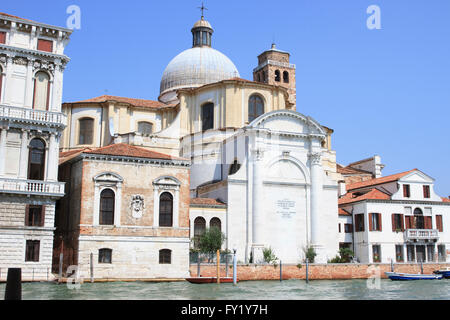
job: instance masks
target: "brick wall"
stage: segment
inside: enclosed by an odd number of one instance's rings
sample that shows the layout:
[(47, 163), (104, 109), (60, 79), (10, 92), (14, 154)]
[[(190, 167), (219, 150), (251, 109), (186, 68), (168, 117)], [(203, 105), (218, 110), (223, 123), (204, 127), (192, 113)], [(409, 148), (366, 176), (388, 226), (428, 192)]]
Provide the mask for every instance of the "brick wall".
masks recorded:
[[(379, 267), (381, 278), (387, 278), (383, 272), (391, 272), (391, 264), (334, 264), (318, 265), (309, 265), (309, 280), (333, 280), (356, 279), (365, 279), (374, 274), (373, 267)], [(240, 281), (251, 280), (279, 280), (280, 276), (280, 267), (271, 265), (238, 265), (237, 277)], [(303, 263), (300, 268), (296, 265), (283, 265), (282, 268), (283, 279), (306, 279), (306, 267)], [(394, 264), (394, 272), (411, 273), (421, 273), (421, 267), (417, 264)], [(217, 267), (214, 265), (201, 265), (200, 272), (201, 276), (206, 277), (217, 276)], [(430, 274), (435, 270), (450, 267), (450, 264), (424, 264), (423, 269), (425, 274)], [(192, 277), (197, 277), (197, 265), (192, 264), (190, 267), (190, 273)], [(225, 265), (221, 265), (220, 269), (222, 278), (226, 275)], [(231, 277), (233, 273), (232, 266), (229, 266), (228, 276)]]

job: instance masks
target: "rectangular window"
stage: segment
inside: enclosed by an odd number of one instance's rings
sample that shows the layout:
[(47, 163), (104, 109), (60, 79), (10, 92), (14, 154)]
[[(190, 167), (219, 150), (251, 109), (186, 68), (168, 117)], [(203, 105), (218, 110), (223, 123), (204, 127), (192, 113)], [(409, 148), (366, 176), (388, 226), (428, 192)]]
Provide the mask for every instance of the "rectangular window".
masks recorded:
[(38, 39), (38, 43), (37, 50), (41, 51), (50, 52), (50, 53), (53, 52), (53, 41), (46, 40), (40, 39)]
[(42, 227), (44, 226), (44, 217), (45, 215), (44, 206), (29, 205), (28, 204), (26, 208), (25, 221), (25, 226)]
[(404, 231), (403, 216), (402, 214), (392, 214), (392, 231), (395, 232), (400, 232)]
[(6, 42), (6, 32), (0, 32), (0, 44), (5, 44)]
[(381, 214), (379, 213), (370, 213), (369, 216), (369, 231), (382, 231), (381, 220)]
[(428, 245), (427, 248), (427, 261), (429, 262), (433, 262), (434, 260), (434, 256), (435, 252), (434, 249), (435, 251), (434, 245)]
[(439, 232), (443, 232), (443, 224), (442, 215), (436, 215), (436, 226)]
[(345, 224), (344, 227), (344, 232), (347, 233), (352, 233), (353, 229), (352, 231), (353, 227), (352, 224)]
[(365, 231), (364, 220), (364, 214), (356, 214), (355, 217), (355, 231), (358, 232), (363, 232)]
[(439, 245), (438, 246), (438, 258), (439, 262), (445, 262), (446, 260), (446, 249), (445, 245), (441, 244)]
[(404, 262), (403, 251), (403, 245), (397, 245), (395, 246), (396, 256), (396, 261), (399, 262)]
[(430, 186), (426, 185), (424, 185), (423, 188), (423, 192), (424, 198), (430, 198)]
[(373, 252), (373, 262), (376, 263), (381, 262), (381, 250), (380, 245), (374, 245), (372, 246)]
[(404, 186), (403, 184), (403, 196), (407, 198), (411, 197), (410, 196), (410, 185), (405, 184)]
[(201, 110), (202, 126), (202, 130), (205, 131), (209, 130), (214, 128), (214, 105), (213, 103), (209, 103), (202, 106)]
[(26, 243), (25, 262), (39, 262), (39, 257), (40, 241), (31, 240), (27, 240)]
[(341, 233), (341, 225), (342, 224), (338, 223), (338, 232)]
[(112, 262), (112, 249), (100, 249), (99, 252), (99, 258), (98, 262), (104, 264), (111, 264)]
[(407, 261), (410, 262), (415, 262), (415, 246), (413, 245), (407, 245)]
[(404, 214), (407, 215), (411, 215), (412, 213), (412, 208), (410, 207), (404, 207)]

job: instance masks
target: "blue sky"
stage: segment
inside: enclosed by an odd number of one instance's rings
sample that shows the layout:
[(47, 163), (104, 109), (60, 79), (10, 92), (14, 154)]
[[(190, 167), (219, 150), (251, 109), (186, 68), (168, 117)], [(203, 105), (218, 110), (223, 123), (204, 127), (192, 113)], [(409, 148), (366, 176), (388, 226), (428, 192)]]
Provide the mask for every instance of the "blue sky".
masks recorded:
[[(274, 40), (278, 48), (291, 53), (291, 62), (297, 65), (297, 110), (334, 129), (333, 146), (339, 163), (345, 164), (378, 154), (386, 166), (382, 174), (386, 175), (417, 168), (436, 179), (436, 191), (442, 196), (450, 196), (450, 175), (448, 167), (450, 156), (449, 112), (450, 94), (450, 26), (448, 22), (450, 0), (340, 0), (217, 1), (205, 0), (206, 16), (214, 28), (213, 47), (224, 53), (234, 62), (243, 78), (252, 79), (252, 70), (257, 64), (257, 55), (268, 49)], [(0, 11), (53, 25), (66, 26), (66, 7), (75, 4), (81, 8), (81, 30), (75, 30), (65, 53), (72, 59), (65, 72), (64, 85), (64, 103), (106, 94), (156, 100), (159, 93), (159, 84), (163, 71), (172, 58), (191, 46), (191, 27), (200, 16), (201, 0), (155, 1), (116, 1), (16, 0), (2, 2)], [(369, 16), (366, 11), (370, 5), (378, 5), (381, 10), (381, 30), (369, 30), (365, 24)]]

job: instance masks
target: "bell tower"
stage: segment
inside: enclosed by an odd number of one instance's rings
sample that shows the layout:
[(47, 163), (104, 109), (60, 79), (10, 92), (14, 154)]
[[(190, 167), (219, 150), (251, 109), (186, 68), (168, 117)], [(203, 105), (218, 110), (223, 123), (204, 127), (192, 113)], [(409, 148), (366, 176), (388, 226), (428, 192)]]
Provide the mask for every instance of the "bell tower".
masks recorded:
[(282, 51), (277, 49), (275, 44), (272, 44), (271, 49), (264, 52), (258, 56), (258, 66), (253, 71), (253, 75), (254, 81), (265, 83), (272, 85), (281, 86), (287, 88), (289, 93), (289, 102), (296, 105), (296, 79), (295, 74), (296, 66), (289, 63), (290, 55), (288, 52)]

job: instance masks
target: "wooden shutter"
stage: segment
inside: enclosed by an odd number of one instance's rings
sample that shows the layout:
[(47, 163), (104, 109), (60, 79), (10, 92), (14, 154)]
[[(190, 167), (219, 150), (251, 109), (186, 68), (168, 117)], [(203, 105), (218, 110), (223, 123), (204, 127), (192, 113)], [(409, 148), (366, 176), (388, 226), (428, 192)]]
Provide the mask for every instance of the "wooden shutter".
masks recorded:
[(411, 216), (405, 216), (405, 219), (406, 229), (412, 229), (412, 223), (411, 218), (414, 218)]
[(41, 227), (44, 227), (45, 225), (45, 216), (46, 206), (44, 205), (42, 205), (41, 208), (40, 224)]
[(378, 221), (379, 225), (378, 227), (378, 231), (382, 231), (382, 217), (381, 213), (376, 214), (378, 215)]
[(400, 223), (401, 223), (400, 227), (403, 233), (404, 230), (405, 231), (404, 216), (403, 214), (400, 214)]
[(37, 49), (40, 51), (53, 52), (53, 41), (46, 40), (40, 39), (38, 41), (38, 45)]
[(373, 213), (369, 213), (369, 231), (373, 231), (373, 226), (372, 219)]
[(423, 218), (425, 218), (425, 229), (432, 229), (432, 218), (431, 216), (427, 216)]
[(38, 262), (39, 262), (39, 255), (40, 245), (40, 241), (34, 241), (33, 245), (34, 249), (33, 247), (34, 253), (34, 257), (33, 261)]
[(436, 215), (436, 226), (439, 232), (443, 232), (442, 216), (443, 215)]
[(0, 42), (1, 44), (5, 44), (6, 42), (6, 32), (0, 32)]
[(394, 232), (396, 231), (395, 218), (396, 214), (392, 214), (391, 216), (392, 230)]
[(25, 226), (29, 226), (29, 217), (30, 205), (26, 205), (25, 210)]

